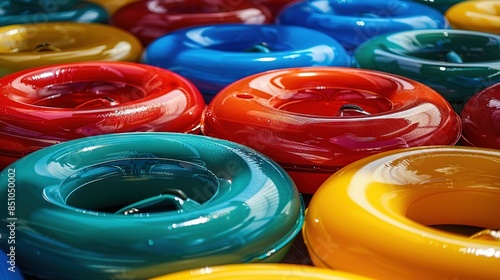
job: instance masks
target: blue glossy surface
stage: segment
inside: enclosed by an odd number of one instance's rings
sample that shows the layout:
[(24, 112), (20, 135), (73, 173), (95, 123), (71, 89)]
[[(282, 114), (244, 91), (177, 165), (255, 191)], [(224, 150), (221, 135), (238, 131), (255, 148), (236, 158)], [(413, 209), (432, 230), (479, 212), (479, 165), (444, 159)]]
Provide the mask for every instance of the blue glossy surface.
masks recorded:
[[(303, 221), (303, 203), (294, 183), (278, 165), (250, 148), (231, 142), (197, 135), (174, 133), (124, 133), (90, 137), (66, 142), (37, 151), (17, 161), (0, 173), (0, 195), (3, 206), (7, 204), (9, 178), (15, 178), (15, 213), (11, 214), (5, 206), (0, 209), (3, 224), (7, 217), (16, 216), (16, 258), (24, 272), (41, 278), (64, 279), (144, 279), (176, 271), (219, 264), (265, 261), (284, 249), (300, 231)], [(5, 237), (8, 229), (3, 225), (0, 234)], [(4, 250), (7, 244), (0, 243)]]
[(449, 24), (443, 14), (432, 8), (420, 3), (395, 0), (390, 1), (382, 0), (311, 0), (307, 1), (300, 1), (286, 7), (277, 15), (276, 20), (277, 24), (305, 26), (326, 33), (341, 43), (348, 51), (352, 51), (359, 45), (368, 39), (382, 34), (399, 31), (418, 29), (449, 28)]
[(224, 87), (246, 76), (273, 69), (294, 67), (313, 66), (350, 66), (350, 58), (344, 48), (335, 40), (328, 36), (317, 31), (296, 26), (229, 24), (216, 25), (190, 28), (171, 33), (158, 39), (150, 44), (144, 52), (142, 62), (171, 70), (185, 77), (195, 84), (205, 97), (209, 99)]
[(8, 247), (7, 252), (0, 250), (0, 279), (5, 280), (22, 280), (24, 279), (21, 273), (16, 261), (15, 238), (15, 228), (11, 237), (9, 240), (10, 234), (8, 236), (1, 236), (6, 240), (1, 242), (9, 244), (5, 246)]
[(48, 1), (26, 1), (30, 3), (22, 3), (23, 1), (0, 1), (0, 26), (16, 24), (26, 24), (52, 22), (60, 22), (64, 21), (81, 22), (108, 23), (109, 17), (108, 12), (101, 6), (94, 3), (83, 1), (59, 1), (52, 2)]

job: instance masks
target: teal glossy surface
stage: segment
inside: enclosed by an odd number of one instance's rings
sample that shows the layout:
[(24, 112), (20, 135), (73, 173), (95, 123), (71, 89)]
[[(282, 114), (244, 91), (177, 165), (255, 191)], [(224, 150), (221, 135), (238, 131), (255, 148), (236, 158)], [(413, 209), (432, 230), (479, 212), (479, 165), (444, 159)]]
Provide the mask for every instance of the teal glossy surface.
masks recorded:
[(444, 96), (450, 103), (454, 103), (455, 110), (460, 107), (474, 94), (488, 87), (500, 82), (500, 35), (479, 32), (447, 29), (448, 30), (431, 30), (405, 31), (375, 38), (366, 42), (357, 49), (354, 56), (359, 68), (378, 70), (401, 75), (426, 84)]
[(452, 6), (456, 4), (465, 1), (463, 0), (404, 0), (406, 1), (419, 2), (419, 3), (427, 5), (443, 13), (447, 10)]
[[(16, 217), (16, 254), (18, 263), (24, 272), (42, 278), (67, 279), (123, 279), (118, 277), (147, 278), (185, 269), (218, 264), (265, 261), (280, 253), (300, 231), (303, 221), (303, 204), (295, 185), (282, 169), (266, 157), (242, 145), (199, 135), (175, 133), (125, 133), (90, 137), (66, 142), (37, 151), (15, 162), (0, 173), (0, 196), (5, 206), (10, 190), (9, 178), (14, 178), (15, 198), (15, 211), (11, 216), (6, 207), (0, 209), (3, 224), (10, 217)], [(0, 230), (0, 234), (5, 235), (8, 229), (4, 226)]]
[(12, 1), (0, 0), (0, 26), (16, 24), (26, 24), (52, 22), (60, 22), (64, 21), (75, 22), (83, 22), (106, 23), (109, 21), (109, 15), (105, 8), (100, 5), (94, 3), (83, 1), (48, 1), (44, 0), (36, 1)]

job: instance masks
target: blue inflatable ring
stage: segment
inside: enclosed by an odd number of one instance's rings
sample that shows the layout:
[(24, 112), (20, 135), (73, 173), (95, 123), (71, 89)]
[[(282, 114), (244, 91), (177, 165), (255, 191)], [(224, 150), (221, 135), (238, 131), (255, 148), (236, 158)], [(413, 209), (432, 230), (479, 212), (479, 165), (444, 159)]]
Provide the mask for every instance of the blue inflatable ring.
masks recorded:
[[(235, 143), (199, 135), (160, 132), (111, 134), (78, 139), (51, 146), (28, 155), (5, 168), (0, 175), (0, 202), (7, 206), (9, 192), (15, 192), (13, 208), (1, 207), (0, 212), (3, 224), (15, 218), (16, 234), (16, 259), (23, 272), (43, 279), (145, 279), (176, 271), (221, 264), (255, 262), (277, 262), (283, 258), (302, 226), (304, 205), (294, 183), (277, 164), (251, 149)], [(8, 233), (7, 226), (1, 226), (0, 233), (5, 237)], [(8, 245), (2, 241), (0, 249), (7, 250)]]
[(283, 8), (276, 18), (276, 23), (287, 25), (296, 25), (311, 28), (327, 34), (334, 38), (344, 46), (348, 52), (352, 52), (356, 47), (368, 39), (386, 33), (408, 30), (421, 29), (449, 28), (448, 22), (442, 13), (424, 4), (399, 0), (388, 1), (384, 0), (341, 0), (311, 0), (307, 1), (299, 1)]
[(221, 24), (183, 29), (161, 37), (150, 44), (144, 52), (142, 62), (168, 69), (183, 76), (195, 84), (208, 101), (224, 87), (244, 77), (264, 71), (282, 68), (316, 66), (350, 66), (350, 58), (346, 51), (337, 41), (318, 31), (295, 26), (263, 25), (231, 24)]
[(15, 239), (15, 228), (7, 224), (7, 227), (9, 231), (9, 235), (4, 237), (8, 253), (0, 249), (0, 279), (5, 280), (22, 280), (24, 279), (20, 271), (16, 262)]

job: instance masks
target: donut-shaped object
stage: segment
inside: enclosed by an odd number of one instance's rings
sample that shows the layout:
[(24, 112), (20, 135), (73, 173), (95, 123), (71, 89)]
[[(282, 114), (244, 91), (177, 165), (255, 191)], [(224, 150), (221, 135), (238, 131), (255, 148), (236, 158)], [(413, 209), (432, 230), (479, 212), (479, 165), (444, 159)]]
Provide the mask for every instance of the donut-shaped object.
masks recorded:
[(120, 61), (139, 62), (143, 49), (141, 43), (130, 33), (112, 26), (102, 24), (65, 22), (63, 23), (45, 23), (12, 25), (0, 27), (0, 77), (26, 69), (53, 64), (88, 61)]
[(83, 1), (52, 1), (43, 0), (39, 1), (26, 1), (27, 3), (22, 3), (25, 1), (0, 1), (0, 26), (16, 24), (27, 24), (53, 22), (82, 22), (107, 23), (109, 19), (107, 11), (101, 6), (94, 3)]
[(334, 0), (312, 0), (308, 1), (300, 1), (287, 6), (276, 16), (276, 23), (287, 25), (297, 25), (321, 31), (331, 36), (341, 43), (350, 53), (366, 40), (383, 34), (406, 30), (448, 28), (448, 23), (443, 14), (436, 10), (420, 3), (397, 0), (390, 1), (382, 0), (373, 0), (369, 1), (361, 0), (338, 1)]
[(287, 5), (293, 3), (291, 2), (302, 1), (300, 0), (251, 0), (252, 3), (254, 3), (266, 6), (271, 12), (273, 16), (273, 17), (283, 8)]
[(243, 280), (253, 280), (258, 279), (265, 280), (288, 279), (328, 280), (367, 280), (372, 279), (358, 275), (334, 270), (296, 264), (288, 264), (281, 263), (277, 264), (236, 264), (208, 267), (196, 269), (173, 273), (164, 276), (156, 277), (150, 280), (173, 280), (177, 279), (182, 280), (207, 280), (211, 279), (226, 280), (232, 280), (236, 279)]
[[(310, 201), (303, 230), (304, 239), (314, 266), (327, 267), (380, 279), (497, 279), (500, 273), (500, 233), (490, 229), (500, 229), (500, 220), (498, 214), (500, 210), (500, 150), (454, 146), (456, 147), (435, 146), (402, 149), (367, 157), (347, 166), (324, 182)], [(437, 227), (442, 225), (467, 226), (480, 232), (470, 236), (454, 231), (443, 230)]]
[(129, 4), (140, 0), (88, 0), (86, 1), (93, 2), (102, 6), (106, 9), (111, 16), (118, 10), (123, 7)]
[(500, 82), (474, 95), (465, 105), (460, 115), (462, 120), (463, 131), (462, 133), (461, 144), (471, 146), (487, 148), (500, 149)]
[(274, 69), (294, 67), (317, 66), (350, 66), (351, 60), (343, 47), (336, 41), (323, 33), (297, 26), (227, 24), (216, 25), (190, 28), (177, 31), (159, 38), (145, 49), (142, 62), (171, 70), (187, 78), (196, 85), (208, 102), (221, 90), (228, 85), (244, 77), (261, 72)]
[(207, 108), (202, 118), (202, 133), (206, 135), (229, 140), (249, 146), (269, 156), (287, 170), (302, 193), (313, 193), (332, 174), (342, 167), (354, 161), (372, 154), (400, 148), (429, 145), (453, 145), (459, 140), (461, 132), (460, 118), (442, 96), (425, 85), (406, 78), (381, 72), (353, 68), (331, 67), (306, 67), (274, 70), (256, 74), (242, 79), (230, 85), (217, 94)]
[(500, 34), (500, 2), (497, 0), (479, 0), (475, 1), (465, 1), (455, 5), (446, 11), (445, 15), (452, 27), (458, 29), (480, 31), (489, 33)]
[[(15, 235), (15, 226), (12, 226), (8, 221), (5, 226), (7, 226), (9, 233), (5, 238), (8, 239), (3, 243), (7, 243), (6, 245), (8, 252), (7, 253), (0, 249), (0, 279), (5, 280), (22, 280), (24, 279), (16, 262)], [(8, 207), (8, 203), (6, 206)]]
[(464, 1), (465, 0), (405, 0), (408, 1), (419, 2), (419, 3), (427, 5), (441, 12), (441, 13), (445, 13), (450, 7)]
[(155, 67), (137, 63), (119, 62), (81, 62), (56, 65), (29, 69), (0, 78), (0, 165), (1, 169), (8, 163), (31, 152), (50, 145), (73, 139), (95, 135), (124, 132), (151, 131), (186, 132), (199, 133), (200, 120), (205, 104), (201, 95), (194, 85), (182, 77), (170, 71)]
[(401, 75), (426, 84), (441, 94), (454, 106), (456, 111), (460, 112), (465, 102), (476, 93), (488, 87), (500, 82), (500, 35), (480, 32), (448, 29), (450, 30), (426, 30), (406, 31), (387, 35), (372, 39), (359, 46), (354, 55), (357, 65), (362, 68), (377, 70)]
[(179, 29), (190, 27), (206, 25), (234, 23), (249, 24), (256, 24), (273, 23), (273, 18), (271, 12), (265, 6), (248, 2), (242, 1), (214, 0), (181, 0), (177, 1), (161, 0), (146, 0), (132, 3), (123, 7), (114, 13), (111, 19), (111, 24), (129, 31), (138, 37), (143, 44), (147, 45), (155, 39)]
[[(3, 203), (7, 205), (9, 174), (15, 173), (15, 215), (17, 219), (16, 238), (16, 257), (24, 273), (47, 279), (126, 279), (146, 279), (177, 271), (224, 264), (254, 262), (278, 262), (285, 256), (302, 225), (304, 205), (294, 183), (276, 163), (247, 147), (227, 141), (192, 134), (155, 132), (111, 134), (78, 139), (51, 146), (28, 155), (9, 166), (0, 173), (0, 193)], [(10, 217), (5, 206), (0, 211), (2, 217)], [(0, 232), (4, 236), (7, 228), (1, 227)]]

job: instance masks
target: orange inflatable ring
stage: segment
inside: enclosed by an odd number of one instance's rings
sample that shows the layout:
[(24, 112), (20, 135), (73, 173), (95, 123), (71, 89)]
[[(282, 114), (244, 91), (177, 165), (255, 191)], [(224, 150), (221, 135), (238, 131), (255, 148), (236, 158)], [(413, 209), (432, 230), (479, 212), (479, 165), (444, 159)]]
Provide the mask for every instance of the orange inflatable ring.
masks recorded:
[[(310, 201), (303, 230), (304, 239), (314, 265), (321, 267), (328, 267), (379, 279), (498, 279), (500, 275), (500, 231), (492, 230), (500, 228), (500, 150), (482, 148), (433, 146), (403, 149), (379, 154), (365, 158), (347, 166), (324, 182)], [(467, 235), (437, 227), (442, 225), (467, 226), (476, 230)]]

